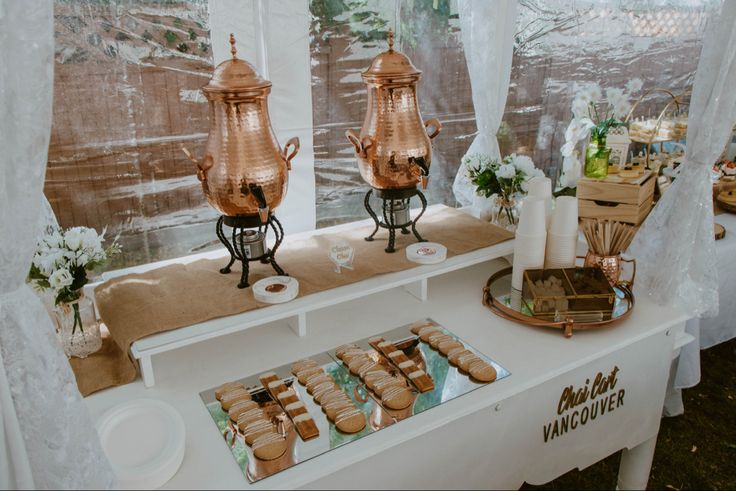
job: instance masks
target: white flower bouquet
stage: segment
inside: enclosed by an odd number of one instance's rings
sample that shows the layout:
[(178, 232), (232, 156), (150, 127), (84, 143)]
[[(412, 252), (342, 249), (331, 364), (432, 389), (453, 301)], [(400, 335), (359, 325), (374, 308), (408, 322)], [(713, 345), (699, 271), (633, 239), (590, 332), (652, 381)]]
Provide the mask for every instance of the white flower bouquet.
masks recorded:
[(630, 101), (632, 94), (639, 91), (642, 86), (641, 80), (633, 79), (627, 84), (625, 89), (617, 88), (605, 88), (605, 97), (599, 85), (595, 84), (589, 84), (578, 91), (572, 103), (572, 110), (573, 118), (565, 133), (565, 143), (561, 148), (561, 153), (563, 157), (563, 172), (560, 178), (560, 185), (564, 188), (575, 188), (582, 169), (579, 152), (576, 148), (579, 142), (589, 136), (597, 142), (605, 139), (610, 129), (624, 124), (623, 120), (631, 109)]
[[(65, 230), (50, 227), (39, 240), (27, 279), (37, 288), (41, 290), (49, 289), (53, 292), (56, 305), (73, 302), (81, 297), (81, 289), (88, 281), (87, 272), (102, 264), (109, 256), (119, 253), (120, 247), (115, 239), (107, 248), (103, 247), (104, 233), (98, 234), (95, 229), (84, 227), (76, 227)], [(74, 329), (81, 326), (78, 309), (75, 303), (75, 320)]]
[(526, 156), (513, 154), (504, 158), (500, 161), (485, 154), (471, 154), (463, 158), (463, 163), (466, 167), (469, 179), (476, 187), (476, 193), (487, 198), (496, 195), (501, 207), (507, 215), (509, 223), (515, 224), (515, 219), (511, 213), (515, 195), (527, 193), (528, 189), (528, 182), (531, 178), (545, 175), (542, 171), (536, 168), (532, 159)]

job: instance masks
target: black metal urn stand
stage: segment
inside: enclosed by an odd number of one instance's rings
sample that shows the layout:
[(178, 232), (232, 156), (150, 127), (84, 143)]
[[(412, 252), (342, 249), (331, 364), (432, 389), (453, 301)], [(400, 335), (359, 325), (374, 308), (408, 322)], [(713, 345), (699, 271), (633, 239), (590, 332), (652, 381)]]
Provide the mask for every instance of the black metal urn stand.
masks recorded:
[[(369, 236), (364, 238), (367, 241), (373, 241), (376, 234), (380, 228), (388, 229), (389, 234), (388, 245), (385, 249), (386, 253), (391, 253), (395, 252), (395, 244), (396, 230), (401, 230), (401, 233), (407, 235), (410, 233), (409, 228), (419, 242), (426, 242), (416, 230), (416, 224), (426, 210), (427, 206), (427, 201), (424, 195), (418, 188), (392, 190), (384, 190), (372, 188), (367, 192), (364, 200), (364, 204), (367, 211), (373, 220), (375, 225), (375, 229)], [(422, 209), (412, 221), (408, 214), (410, 201), (413, 196), (418, 196), (422, 205)], [(376, 213), (370, 206), (370, 197), (375, 193), (376, 197), (382, 200), (382, 220), (380, 220)], [(405, 207), (409, 221), (402, 223), (395, 223), (395, 214), (397, 210), (397, 202), (399, 202), (401, 207)]]
[[(240, 281), (237, 286), (242, 289), (249, 286), (249, 262), (259, 261), (264, 264), (270, 264), (279, 275), (287, 275), (275, 260), (275, 254), (284, 237), (283, 227), (274, 215), (269, 213), (268, 218), (264, 224), (258, 216), (221, 216), (218, 220), (216, 227), (217, 236), (230, 253), (230, 261), (225, 267), (220, 269), (220, 273), (225, 274), (230, 273), (231, 267), (237, 259), (242, 265), (242, 269)], [(263, 252), (255, 257), (252, 257), (251, 245), (244, 240), (245, 231), (255, 229), (260, 233), (264, 234)], [(265, 237), (269, 227), (273, 230), (276, 239), (272, 248), (268, 249), (265, 245)], [(231, 227), (230, 240), (225, 232), (224, 226)]]

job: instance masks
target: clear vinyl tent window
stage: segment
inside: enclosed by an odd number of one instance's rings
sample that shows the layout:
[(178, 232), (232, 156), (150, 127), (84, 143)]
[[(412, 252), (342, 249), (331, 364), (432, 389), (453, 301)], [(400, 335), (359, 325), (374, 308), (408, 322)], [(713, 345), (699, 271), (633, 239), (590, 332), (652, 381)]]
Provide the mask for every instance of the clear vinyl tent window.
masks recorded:
[[(195, 156), (203, 155), (209, 127), (207, 104), (198, 89), (208, 81), (214, 67), (212, 36), (228, 28), (213, 13), (213, 0), (55, 0), (56, 55), (53, 122), (45, 191), (62, 227), (81, 225), (108, 229), (108, 235), (119, 234), (125, 251), (106, 267), (113, 269), (186, 255), (221, 246), (214, 235), (215, 211), (207, 203), (192, 165), (179, 148), (186, 146)], [(438, 118), (444, 129), (433, 142), (433, 158), (428, 201), (456, 206), (451, 187), (461, 159), (477, 132), (470, 85), (461, 38), (457, 0), (308, 0), (307, 32), (311, 78), (311, 101), (287, 101), (294, 105), (311, 103), (317, 228), (367, 218), (362, 202), (367, 186), (362, 180), (344, 131), (361, 127), (366, 108), (366, 91), (360, 75), (378, 53), (385, 50), (388, 27), (396, 30), (396, 45), (422, 72), (418, 96), (423, 119)], [(498, 135), (502, 154), (524, 153), (554, 178), (561, 164), (560, 148), (570, 116), (570, 104), (577, 84), (595, 81), (604, 87), (623, 86), (633, 77), (642, 80), (645, 89), (659, 86), (681, 91), (692, 84), (708, 16), (717, 0), (627, 1), (520, 0), (518, 9), (516, 42), (506, 112)], [(640, 107), (641, 115), (653, 114), (667, 102), (655, 97)], [(227, 3), (241, 9), (240, 15), (250, 17), (254, 0)], [(272, 14), (269, 39), (273, 40), (283, 19)]]

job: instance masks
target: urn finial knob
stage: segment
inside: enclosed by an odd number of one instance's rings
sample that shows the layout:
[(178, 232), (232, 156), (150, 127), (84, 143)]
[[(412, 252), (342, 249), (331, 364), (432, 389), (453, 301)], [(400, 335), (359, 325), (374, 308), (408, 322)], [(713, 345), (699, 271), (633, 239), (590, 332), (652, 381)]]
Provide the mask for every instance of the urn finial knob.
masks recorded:
[(231, 45), (231, 52), (233, 59), (234, 59), (238, 58), (236, 56), (237, 50), (235, 45), (236, 41), (233, 33), (230, 33), (229, 40), (229, 41)]
[(388, 40), (389, 52), (393, 52), (394, 36), (393, 30), (390, 28), (389, 27), (388, 34)]

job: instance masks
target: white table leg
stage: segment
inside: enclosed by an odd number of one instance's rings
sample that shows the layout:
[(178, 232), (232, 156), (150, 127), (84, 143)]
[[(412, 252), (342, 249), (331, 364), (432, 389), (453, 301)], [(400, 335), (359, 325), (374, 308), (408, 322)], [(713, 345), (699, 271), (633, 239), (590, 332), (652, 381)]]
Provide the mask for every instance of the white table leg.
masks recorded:
[(623, 450), (618, 474), (617, 489), (622, 490), (646, 490), (648, 482), (657, 440), (656, 435), (633, 448)]
[(152, 366), (152, 361), (151, 356), (145, 356), (139, 359), (139, 365), (141, 372), (145, 388), (150, 388), (155, 385), (155, 381), (154, 374)]
[(428, 281), (426, 277), (421, 280), (404, 285), (404, 289), (408, 291), (412, 295), (421, 301), (424, 302), (428, 299)]
[(306, 336), (307, 332), (307, 327), (306, 312), (301, 312), (296, 316), (289, 318), (287, 322), (293, 331), (300, 337)]

